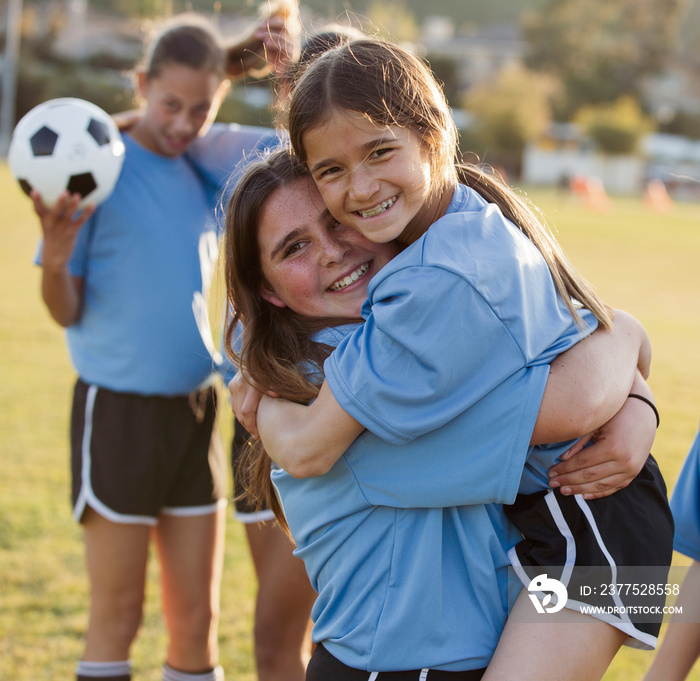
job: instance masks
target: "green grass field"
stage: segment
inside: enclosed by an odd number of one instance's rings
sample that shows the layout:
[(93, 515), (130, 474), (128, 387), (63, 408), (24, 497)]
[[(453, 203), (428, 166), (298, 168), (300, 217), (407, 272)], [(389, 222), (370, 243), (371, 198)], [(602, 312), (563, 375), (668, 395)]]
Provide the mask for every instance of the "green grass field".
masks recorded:
[[(2, 252), (0, 259), (0, 442), (2, 471), (0, 491), (0, 680), (11, 681), (70, 679), (81, 652), (86, 619), (87, 592), (80, 533), (70, 516), (67, 428), (71, 387), (74, 379), (60, 329), (50, 320), (39, 299), (39, 272), (31, 263), (39, 234), (30, 205), (11, 178), (5, 165), (0, 164), (0, 189)], [(638, 200), (614, 198), (612, 210), (603, 215), (591, 212), (569, 198), (539, 190), (530, 196), (557, 226), (557, 234), (576, 264), (612, 305), (630, 311), (647, 327), (655, 353), (650, 381), (663, 419), (653, 450), (671, 487), (700, 421), (700, 355), (696, 351), (700, 337), (700, 310), (697, 302), (700, 288), (700, 204), (678, 204), (667, 216), (648, 211)], [(250, 636), (255, 582), (241, 526), (232, 520), (228, 523), (225, 577), (222, 591), (221, 660), (229, 679), (254, 680)], [(144, 625), (133, 652), (135, 679), (156, 681), (160, 677), (165, 635), (159, 612), (158, 568), (152, 560)], [(606, 681), (640, 680), (651, 660), (651, 654), (624, 649), (605, 676)], [(221, 433), (228, 440), (231, 419), (224, 413)], [(700, 681), (700, 668), (689, 678)]]

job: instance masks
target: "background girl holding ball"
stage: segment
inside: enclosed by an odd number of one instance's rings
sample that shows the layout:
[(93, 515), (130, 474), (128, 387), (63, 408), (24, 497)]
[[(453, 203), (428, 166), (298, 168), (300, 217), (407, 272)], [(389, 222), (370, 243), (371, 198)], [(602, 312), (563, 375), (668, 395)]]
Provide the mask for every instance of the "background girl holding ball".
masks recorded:
[[(168, 22), (148, 47), (146, 58), (136, 74), (136, 89), (144, 104), (140, 116), (123, 136), (125, 147), (124, 166), (113, 193), (101, 204), (76, 213), (82, 197), (64, 192), (50, 209), (35, 189), (31, 194), (44, 237), (36, 262), (42, 266), (41, 295), (52, 317), (67, 330), (68, 347), (78, 375), (74, 396), (71, 429), (74, 519), (82, 523), (91, 596), (85, 650), (77, 668), (77, 679), (131, 680), (130, 649), (141, 620), (149, 542), (153, 538), (161, 566), (162, 604), (170, 642), (162, 672), (164, 681), (212, 681), (224, 678), (218, 659), (217, 629), (226, 499), (226, 470), (224, 456), (214, 429), (215, 404), (211, 358), (191, 310), (195, 293), (205, 294), (219, 236), (212, 216), (219, 187), (198, 172), (184, 154), (210, 124), (227, 89), (229, 71), (260, 64), (231, 63), (218, 35), (207, 22), (190, 14)], [(245, 158), (262, 135), (243, 136), (233, 165)]]

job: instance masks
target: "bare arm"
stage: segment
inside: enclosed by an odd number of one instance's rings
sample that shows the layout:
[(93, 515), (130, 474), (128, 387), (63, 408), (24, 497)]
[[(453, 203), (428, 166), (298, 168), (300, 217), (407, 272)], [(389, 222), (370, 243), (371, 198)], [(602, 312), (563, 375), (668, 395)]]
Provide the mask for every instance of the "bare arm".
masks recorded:
[(261, 16), (258, 22), (242, 37), (231, 42), (227, 47), (228, 60), (227, 71), (228, 78), (241, 78), (248, 74), (259, 77), (271, 71), (278, 76), (282, 75), (289, 66), (299, 59), (301, 36), (301, 25), (297, 0), (281, 0), (277, 2), (269, 2), (261, 8)]
[(267, 396), (262, 396), (257, 413), (257, 428), (266, 450), (272, 459), (292, 476), (301, 478), (324, 474), (329, 470), (364, 429), (362, 425), (345, 412), (335, 399), (328, 385), (324, 383), (317, 398), (311, 405), (307, 406)]
[[(606, 496), (628, 485), (640, 471), (648, 458), (655, 436), (657, 424), (655, 412), (640, 399), (628, 398), (622, 408), (611, 420), (595, 431), (580, 440), (570, 451), (564, 460), (550, 469), (550, 487), (561, 489), (563, 494), (582, 494), (588, 499)], [(630, 392), (642, 395), (654, 403), (654, 396), (639, 371)], [(593, 446), (585, 447), (589, 442), (593, 442)]]
[(622, 408), (639, 367), (646, 376), (649, 370), (650, 354), (650, 343), (644, 328), (633, 316), (621, 311), (616, 311), (613, 328), (609, 330), (599, 329), (554, 360), (550, 367), (550, 373), (531, 440), (531, 445), (566, 441), (592, 432), (608, 421)]
[[(648, 339), (642, 326), (632, 316), (619, 312), (612, 332), (600, 331), (594, 340), (588, 339), (576, 345), (583, 347), (575, 353), (569, 350), (568, 358), (556, 360), (554, 367), (555, 377), (549, 379), (532, 442), (555, 442), (583, 436), (609, 420), (621, 407), (630, 391), (638, 357), (648, 371)], [(295, 477), (307, 477), (326, 473), (362, 431), (363, 426), (346, 413), (335, 399), (329, 387), (324, 383), (317, 399), (312, 405), (306, 406), (264, 396), (258, 405), (260, 394), (243, 387), (244, 396), (237, 401), (232, 390), (232, 404), (237, 417), (252, 434), (259, 434), (268, 453), (275, 462)], [(595, 484), (598, 479), (594, 476), (586, 480), (587, 485)]]
[(94, 208), (88, 208), (76, 215), (77, 206), (81, 198), (79, 195), (69, 196), (67, 192), (60, 196), (55, 206), (50, 209), (45, 206), (36, 192), (31, 192), (35, 211), (40, 220), (43, 234), (41, 294), (48, 310), (54, 320), (64, 328), (78, 321), (81, 312), (83, 293), (82, 278), (71, 275), (68, 269), (68, 262), (73, 249), (78, 231), (93, 212)]

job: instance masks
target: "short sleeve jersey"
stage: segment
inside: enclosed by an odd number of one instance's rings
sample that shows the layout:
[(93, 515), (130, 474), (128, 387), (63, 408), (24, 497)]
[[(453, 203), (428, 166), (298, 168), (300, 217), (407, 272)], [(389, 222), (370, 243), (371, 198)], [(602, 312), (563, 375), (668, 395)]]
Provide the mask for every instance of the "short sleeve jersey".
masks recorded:
[[(366, 430), (326, 475), (299, 480), (276, 468), (271, 474), (297, 547), (318, 596), (312, 614), (314, 621), (313, 638), (346, 664), (355, 668), (382, 671), (429, 667), (453, 671), (486, 667), (495, 648), (514, 595), (509, 591), (507, 550), (521, 538), (506, 520), (500, 505), (482, 503), (505, 489), (514, 496), (520, 471), (512, 472), (488, 450), (489, 443), (499, 449), (501, 433), (487, 426), (504, 415), (488, 408), (497, 404), (484, 401), (471, 420), (460, 416), (447, 426), (403, 444), (389, 443)], [(539, 391), (538, 381), (523, 378), (507, 388), (517, 391), (527, 405), (521, 412), (526, 421), (539, 404), (530, 393)], [(485, 450), (481, 467), (465, 465), (465, 451), (471, 446)], [(321, 341), (333, 346), (351, 327), (326, 333)], [(518, 467), (522, 467), (529, 436), (521, 443)], [(508, 444), (517, 449), (517, 436)], [(437, 462), (436, 451), (446, 453)]]
[(80, 230), (69, 265), (70, 274), (82, 278), (84, 290), (83, 308), (78, 322), (67, 328), (67, 341), (74, 366), (83, 380), (116, 391), (155, 395), (189, 394), (207, 380), (212, 371), (212, 358), (201, 337), (192, 309), (195, 293), (204, 291), (203, 272), (212, 272), (217, 252), (217, 235), (212, 216), (215, 187), (207, 186), (184, 157), (172, 159), (152, 153), (124, 134), (126, 150), (123, 170), (114, 191)]
[(260, 127), (215, 124), (207, 134), (191, 145), (187, 155), (172, 160), (146, 150), (125, 134), (125, 163), (114, 192), (80, 230), (69, 266), (70, 273), (83, 278), (85, 298), (80, 321), (66, 330), (72, 362), (83, 380), (117, 391), (164, 395), (188, 394), (210, 379), (214, 363), (208, 320), (200, 315), (218, 254), (219, 227), (214, 212), (218, 196), (234, 172), (240, 172), (245, 162), (281, 142), (275, 131)]
[(675, 550), (700, 562), (700, 432), (698, 432), (686, 458), (674, 488), (670, 503), (675, 523), (674, 544)]
[[(458, 184), (445, 216), (432, 225), (424, 235), (390, 262), (371, 280), (362, 314), (367, 322), (342, 341), (324, 364), (325, 377), (341, 407), (366, 428), (388, 442), (404, 443), (445, 425), (489, 395), (499, 395), (501, 412), (516, 409), (515, 394), (503, 390), (493, 394), (495, 388), (524, 369), (548, 368), (548, 363), (597, 327), (593, 315), (582, 309), (584, 328), (578, 328), (558, 292), (542, 254), (521, 231), (473, 190)], [(546, 469), (571, 443), (540, 449), (531, 460), (522, 491), (529, 494), (547, 485)]]

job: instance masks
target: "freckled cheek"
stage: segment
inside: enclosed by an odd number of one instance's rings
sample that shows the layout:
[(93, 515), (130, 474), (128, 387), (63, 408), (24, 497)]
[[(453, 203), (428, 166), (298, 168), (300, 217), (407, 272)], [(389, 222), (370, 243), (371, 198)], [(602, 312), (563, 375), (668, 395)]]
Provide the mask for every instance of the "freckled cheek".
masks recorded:
[(338, 217), (343, 214), (343, 195), (339, 190), (326, 188), (324, 189), (320, 189), (320, 193), (325, 205), (333, 216), (337, 219), (341, 219)]
[(297, 267), (291, 268), (287, 275), (285, 283), (285, 287), (289, 292), (290, 295), (298, 299), (308, 300), (318, 294), (320, 285), (317, 275), (310, 266), (301, 264)]

